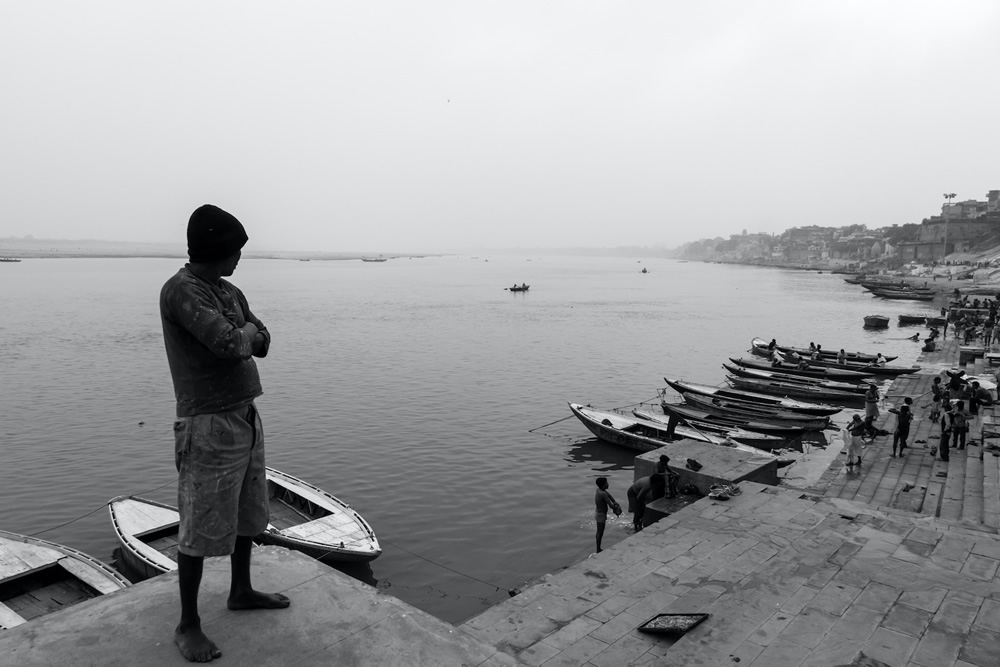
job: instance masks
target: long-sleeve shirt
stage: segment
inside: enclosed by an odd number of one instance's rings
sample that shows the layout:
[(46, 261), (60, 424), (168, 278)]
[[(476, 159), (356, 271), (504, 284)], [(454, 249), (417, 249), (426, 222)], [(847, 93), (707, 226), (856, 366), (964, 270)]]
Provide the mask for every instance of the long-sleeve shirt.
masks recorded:
[(224, 279), (214, 284), (198, 276), (185, 266), (165, 283), (160, 294), (160, 312), (166, 352), (175, 391), (177, 416), (181, 417), (225, 411), (248, 405), (263, 392), (253, 354), (253, 337), (241, 328), (249, 321), (263, 334), (264, 344), (257, 356), (266, 357), (270, 343), (270, 336), (263, 324), (250, 310), (246, 298), (239, 289)]

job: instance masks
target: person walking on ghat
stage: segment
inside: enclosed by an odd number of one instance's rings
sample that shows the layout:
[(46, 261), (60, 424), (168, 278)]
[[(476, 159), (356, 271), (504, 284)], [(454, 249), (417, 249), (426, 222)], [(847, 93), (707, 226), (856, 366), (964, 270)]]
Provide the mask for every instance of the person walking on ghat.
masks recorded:
[(968, 422), (970, 415), (964, 408), (964, 402), (961, 400), (957, 400), (951, 414), (952, 447), (961, 450), (965, 450), (968, 428)]
[(609, 506), (618, 517), (622, 512), (622, 508), (612, 496), (608, 490), (608, 482), (606, 477), (600, 477), (595, 481), (598, 489), (595, 495), (596, 547), (596, 553), (602, 552), (602, 540), (605, 530), (607, 518), (607, 513)]
[(906, 442), (909, 433), (910, 425), (913, 419), (913, 415), (911, 407), (912, 403), (912, 399), (908, 397), (904, 399), (904, 404), (899, 408), (890, 408), (889, 412), (897, 414), (897, 425), (894, 433), (892, 445), (892, 456), (894, 459), (897, 455), (897, 444), (898, 446), (898, 455), (903, 457), (903, 450), (907, 448)]
[(221, 656), (221, 650), (203, 633), (197, 604), (205, 557), (231, 555), (231, 586), (226, 606), (232, 610), (286, 608), (291, 603), (285, 595), (259, 592), (252, 587), (250, 573), (252, 538), (266, 529), (269, 519), (262, 424), (253, 401), (263, 393), (254, 357), (266, 357), (272, 338), (263, 323), (250, 310), (242, 291), (223, 278), (233, 275), (248, 237), (240, 221), (216, 206), (204, 205), (192, 212), (187, 229), (189, 262), (162, 286), (159, 304), (166, 354), (175, 392), (177, 420), (174, 425), (179, 510), (178, 563), (181, 615), (173, 640), (188, 661), (205, 662)]

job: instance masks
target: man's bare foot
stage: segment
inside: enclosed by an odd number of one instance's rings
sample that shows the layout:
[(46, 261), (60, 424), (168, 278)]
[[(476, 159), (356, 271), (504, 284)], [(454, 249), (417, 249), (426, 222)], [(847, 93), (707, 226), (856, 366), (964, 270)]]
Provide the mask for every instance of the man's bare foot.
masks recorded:
[(236, 596), (230, 596), (227, 601), (227, 605), (230, 610), (269, 609), (278, 609), (287, 608), (290, 604), (290, 599), (285, 595), (278, 593), (264, 593), (254, 590), (252, 590), (247, 593)]
[(221, 657), (222, 653), (218, 648), (202, 631), (200, 627), (190, 628), (183, 628), (179, 625), (175, 631), (174, 641), (184, 658), (193, 662), (208, 662), (216, 658)]

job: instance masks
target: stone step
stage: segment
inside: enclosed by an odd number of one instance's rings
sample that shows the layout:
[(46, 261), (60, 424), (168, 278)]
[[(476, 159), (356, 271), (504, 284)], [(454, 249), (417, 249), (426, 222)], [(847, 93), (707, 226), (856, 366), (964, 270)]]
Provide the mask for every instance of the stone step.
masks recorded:
[[(1000, 528), (1000, 457), (994, 456), (994, 452), (985, 450), (983, 464), (983, 524), (995, 528)], [(998, 439), (991, 439), (986, 442), (998, 442)]]
[(966, 481), (961, 510), (961, 522), (973, 525), (981, 525), (983, 521), (983, 463), (979, 458), (980, 446), (970, 446), (966, 451)]

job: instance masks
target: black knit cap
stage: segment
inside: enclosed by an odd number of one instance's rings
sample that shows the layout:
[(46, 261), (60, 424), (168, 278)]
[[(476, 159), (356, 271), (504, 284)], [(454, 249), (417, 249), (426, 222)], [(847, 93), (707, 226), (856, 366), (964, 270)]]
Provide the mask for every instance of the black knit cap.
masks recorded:
[(187, 229), (188, 253), (191, 262), (199, 263), (216, 261), (227, 258), (241, 249), (249, 239), (243, 226), (237, 218), (214, 205), (206, 204), (196, 209), (190, 217)]

